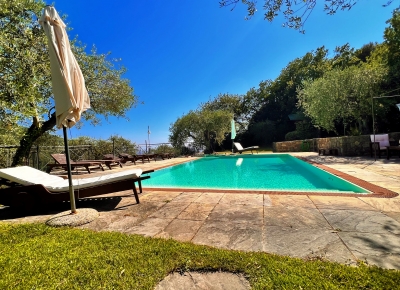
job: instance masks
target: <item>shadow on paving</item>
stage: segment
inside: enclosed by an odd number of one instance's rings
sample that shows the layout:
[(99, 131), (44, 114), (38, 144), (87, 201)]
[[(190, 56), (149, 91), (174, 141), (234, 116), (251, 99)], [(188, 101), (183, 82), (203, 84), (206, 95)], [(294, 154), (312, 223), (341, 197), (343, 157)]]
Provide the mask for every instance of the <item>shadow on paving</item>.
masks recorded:
[(380, 158), (375, 159), (374, 157), (366, 156), (358, 157), (360, 156), (355, 156), (350, 157), (344, 156), (331, 156), (327, 155), (319, 156), (321, 155), (318, 155), (314, 156), (308, 156), (306, 157), (308, 160), (327, 165), (328, 164), (372, 164), (376, 162), (377, 161), (381, 162), (384, 164), (400, 164), (400, 159), (397, 157), (392, 157), (389, 160), (384, 156)]
[[(40, 207), (33, 210), (29, 212), (23, 211), (17, 208), (8, 207), (4, 207), (0, 208), (0, 220), (6, 220), (22, 218), (26, 217), (43, 216), (52, 215), (56, 214), (60, 212), (66, 211), (71, 209), (70, 202), (61, 202), (59, 203), (54, 203), (45, 207)], [(111, 197), (91, 198), (81, 199), (76, 201), (76, 207), (78, 211), (80, 207), (81, 208), (92, 208), (100, 212), (105, 212), (115, 210), (118, 205), (122, 200), (122, 196), (115, 196)]]

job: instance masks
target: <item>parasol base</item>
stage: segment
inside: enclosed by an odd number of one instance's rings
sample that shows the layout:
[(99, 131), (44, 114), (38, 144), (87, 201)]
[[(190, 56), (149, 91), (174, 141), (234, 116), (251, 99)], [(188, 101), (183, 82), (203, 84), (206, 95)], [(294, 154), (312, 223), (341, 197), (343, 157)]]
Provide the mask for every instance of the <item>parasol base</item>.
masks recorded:
[(46, 221), (46, 225), (57, 227), (68, 226), (73, 227), (78, 226), (89, 223), (96, 219), (99, 215), (98, 211), (94, 209), (88, 208), (81, 208), (76, 210), (78, 211), (74, 214), (72, 214), (70, 210), (68, 211), (62, 212), (58, 214), (53, 216), (48, 220)]

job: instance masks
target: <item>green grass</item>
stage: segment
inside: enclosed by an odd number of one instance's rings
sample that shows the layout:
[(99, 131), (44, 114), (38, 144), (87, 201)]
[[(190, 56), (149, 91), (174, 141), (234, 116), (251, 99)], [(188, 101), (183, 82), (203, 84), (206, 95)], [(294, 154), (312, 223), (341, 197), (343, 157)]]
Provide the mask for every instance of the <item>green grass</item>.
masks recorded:
[(149, 238), (133, 235), (125, 235), (120, 233), (96, 232), (85, 230), (65, 228), (53, 228), (40, 224), (24, 224), (16, 225), (0, 222), (0, 289), (151, 289), (170, 272), (199, 271), (217, 271), (221, 270), (244, 274), (248, 278), (253, 289), (400, 289), (400, 271), (386, 270), (376, 267), (370, 267), (360, 264), (357, 268), (319, 260), (308, 261), (263, 253), (257, 253), (223, 250), (169, 240)]

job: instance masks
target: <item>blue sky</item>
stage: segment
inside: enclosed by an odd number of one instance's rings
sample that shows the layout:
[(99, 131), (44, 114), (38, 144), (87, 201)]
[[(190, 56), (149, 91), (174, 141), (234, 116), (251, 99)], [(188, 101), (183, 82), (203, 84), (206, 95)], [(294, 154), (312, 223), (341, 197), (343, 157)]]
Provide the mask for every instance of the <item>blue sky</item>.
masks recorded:
[(250, 88), (257, 87), (262, 80), (275, 79), (289, 62), (321, 46), (328, 48), (332, 54), (335, 47), (349, 43), (351, 47), (358, 48), (370, 42), (382, 42), (387, 20), (391, 18), (393, 9), (399, 6), (400, 0), (395, 0), (388, 8), (381, 7), (387, 0), (361, 0), (349, 11), (339, 11), (334, 17), (324, 14), (321, 0), (305, 24), (306, 35), (301, 34), (297, 31), (282, 27), (283, 18), (277, 18), (273, 23), (263, 20), (262, 1), (259, 1), (259, 11), (251, 20), (245, 21), (246, 11), (245, 6), (240, 4), (232, 11), (228, 8), (219, 8), (219, 0), (185, 1), (172, 0), (166, 1), (99, 1), (57, 0), (53, 3), (59, 14), (67, 14), (67, 25), (74, 29), (68, 33), (71, 39), (78, 35), (78, 39), (90, 47), (94, 44), (100, 53), (112, 52), (112, 58), (122, 58), (121, 63), (129, 70), (124, 77), (130, 80), (136, 94), (144, 104), (131, 109), (126, 116), (130, 119), (112, 118), (94, 127), (87, 123), (79, 130), (72, 127), (70, 138), (85, 136), (107, 139), (112, 135), (118, 135), (142, 145), (147, 139), (147, 127), (150, 126), (150, 143), (168, 142), (169, 126), (178, 118), (192, 109), (196, 109), (200, 103), (215, 97), (220, 93), (245, 94)]

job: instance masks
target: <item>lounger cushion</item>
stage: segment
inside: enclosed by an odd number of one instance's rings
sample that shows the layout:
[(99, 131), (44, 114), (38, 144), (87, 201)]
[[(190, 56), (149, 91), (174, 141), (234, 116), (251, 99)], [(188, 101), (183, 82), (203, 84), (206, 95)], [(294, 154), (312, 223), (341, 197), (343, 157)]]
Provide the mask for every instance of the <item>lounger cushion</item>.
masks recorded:
[(373, 136), (375, 135), (371, 135), (370, 134), (371, 142), (374, 142), (374, 137), (375, 139), (375, 142), (379, 142), (379, 145), (380, 149), (386, 149), (386, 147), (390, 146), (389, 137), (389, 135), (387, 134), (381, 134)]
[[(64, 192), (69, 190), (69, 183), (67, 179), (64, 179), (58, 176), (51, 175), (31, 167), (27, 166), (0, 169), (0, 177), (23, 185), (42, 184), (48, 190), (52, 192)], [(79, 179), (73, 179), (73, 183), (74, 189), (86, 188), (128, 179), (133, 179), (139, 177), (142, 173), (142, 169), (132, 169), (130, 170), (122, 171), (110, 174), (87, 178)]]
[(234, 144), (239, 151), (240, 151), (244, 149), (241, 145), (240, 143), (234, 142)]
[(260, 147), (258, 146), (254, 146), (243, 148), (241, 144), (236, 142), (234, 142), (234, 144), (236, 147), (238, 151), (244, 151), (248, 150), (257, 149)]

